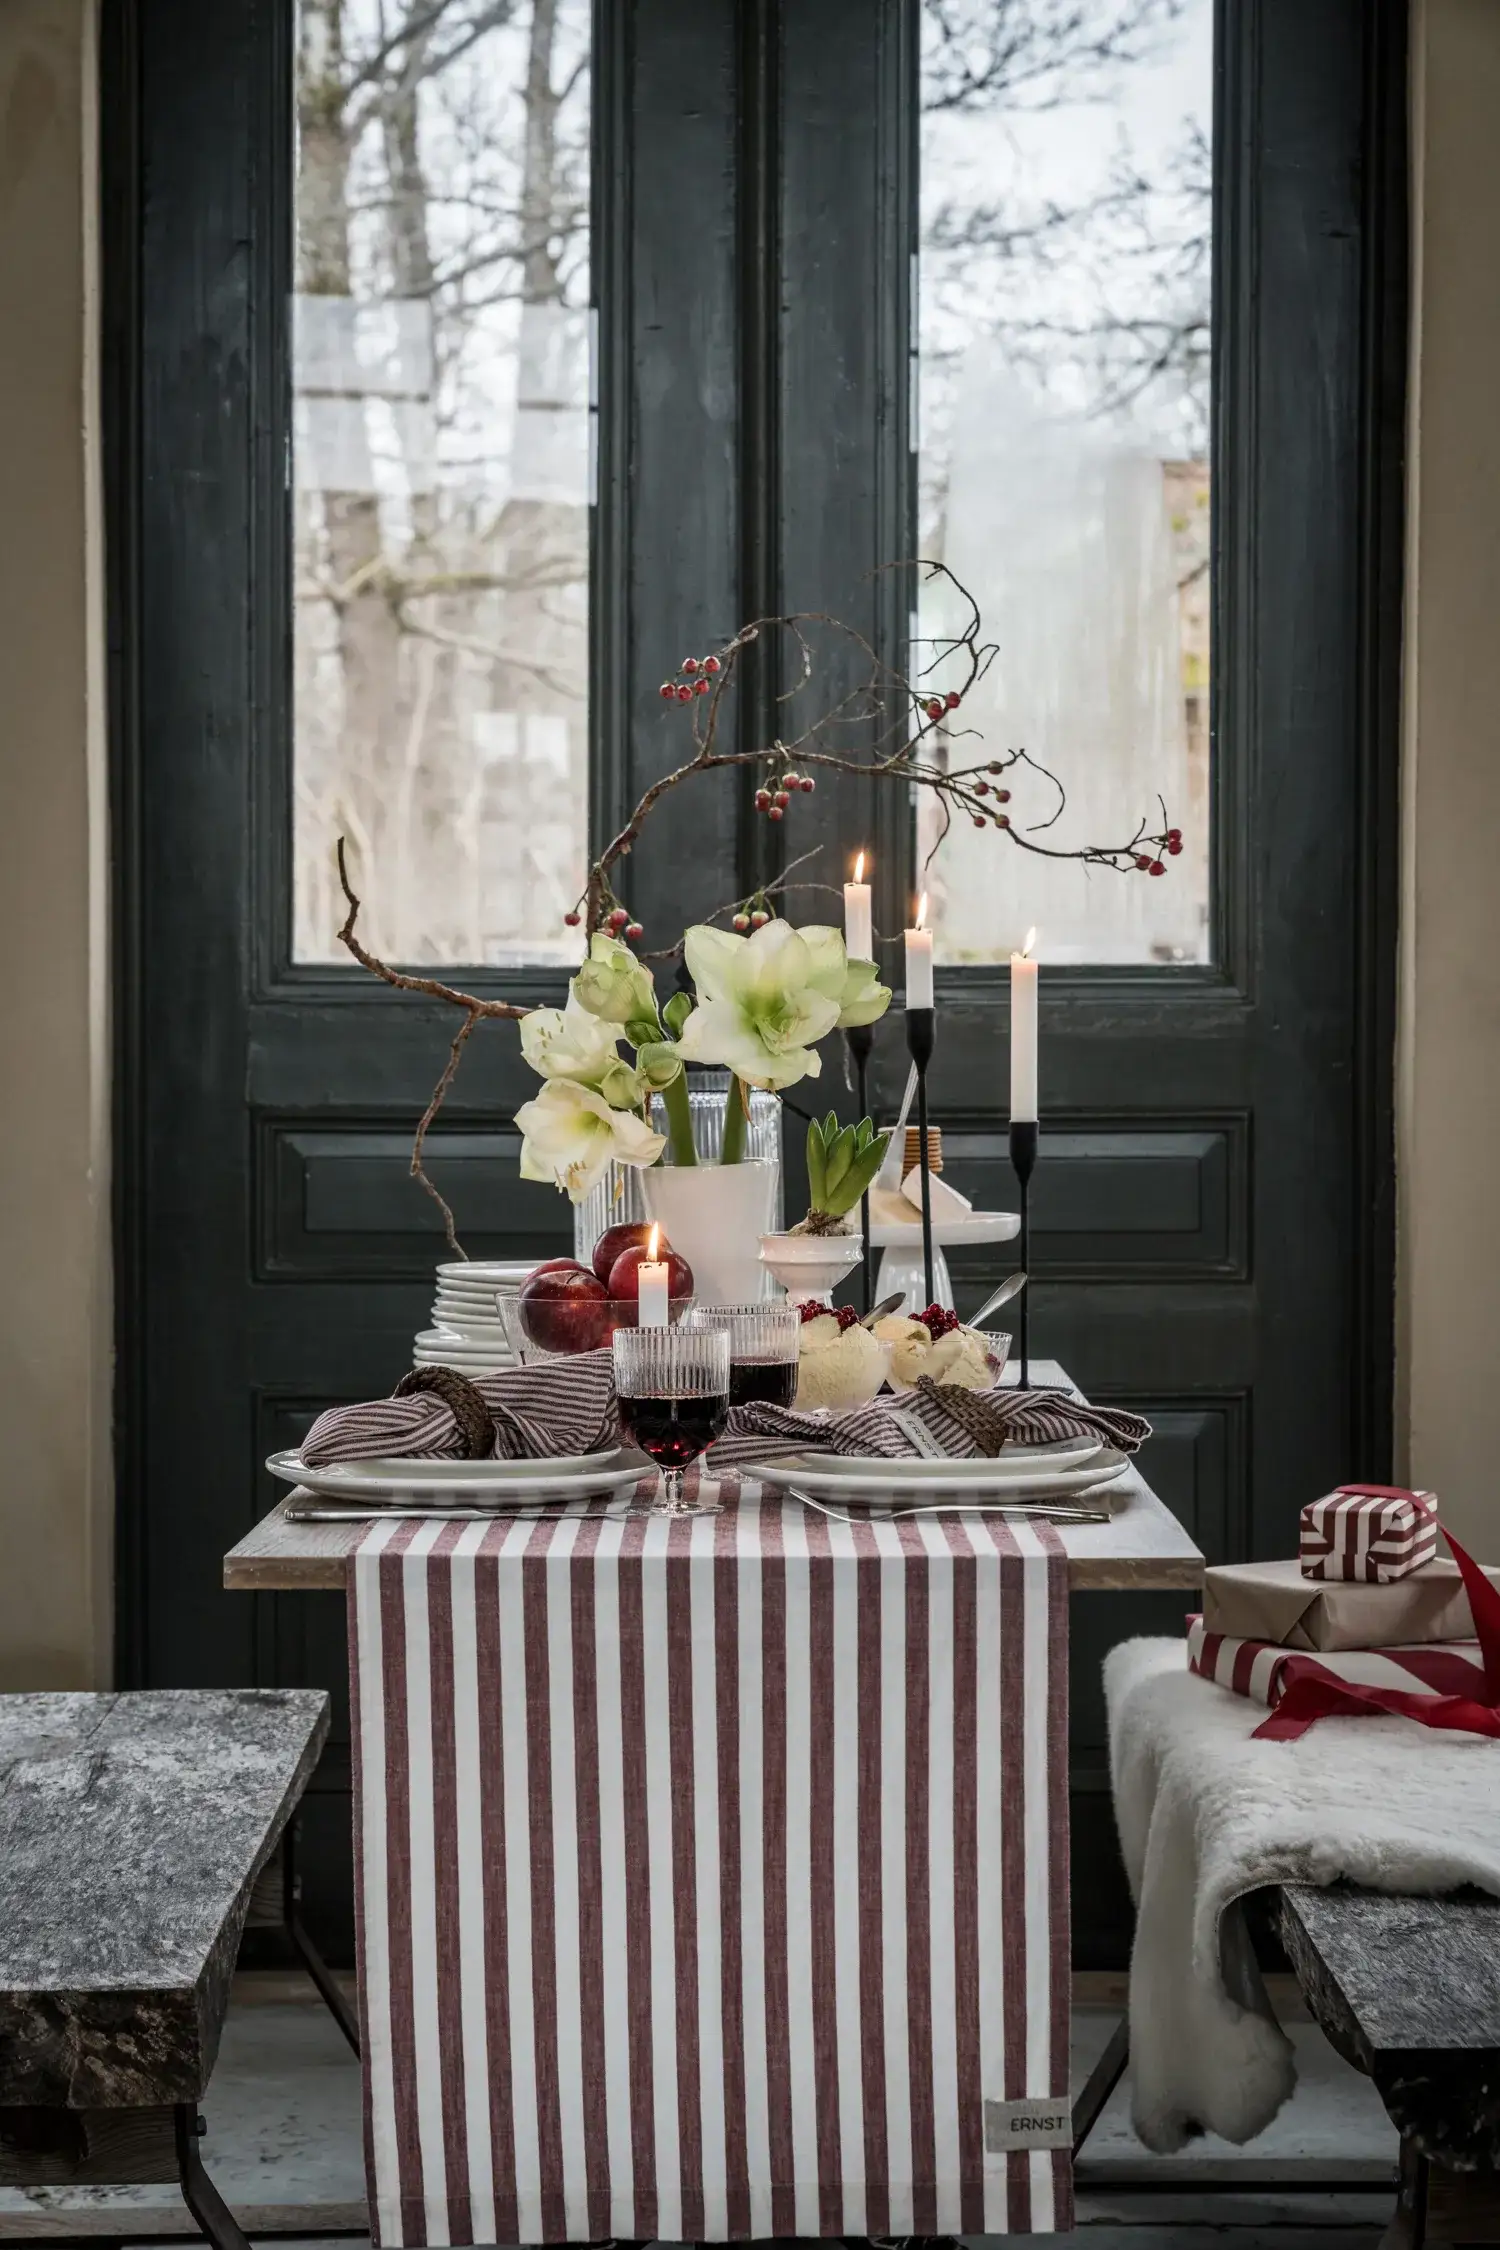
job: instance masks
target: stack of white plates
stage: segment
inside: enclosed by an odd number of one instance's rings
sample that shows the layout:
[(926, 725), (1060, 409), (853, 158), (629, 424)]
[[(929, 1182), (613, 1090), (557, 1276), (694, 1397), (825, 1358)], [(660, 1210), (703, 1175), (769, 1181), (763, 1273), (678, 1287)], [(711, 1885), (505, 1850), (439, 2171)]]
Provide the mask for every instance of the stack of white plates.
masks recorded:
[(516, 1293), (533, 1268), (534, 1261), (466, 1261), (438, 1266), (431, 1326), (415, 1338), (412, 1363), (417, 1366), (445, 1365), (473, 1378), (515, 1364), (501, 1320), (497, 1298)]

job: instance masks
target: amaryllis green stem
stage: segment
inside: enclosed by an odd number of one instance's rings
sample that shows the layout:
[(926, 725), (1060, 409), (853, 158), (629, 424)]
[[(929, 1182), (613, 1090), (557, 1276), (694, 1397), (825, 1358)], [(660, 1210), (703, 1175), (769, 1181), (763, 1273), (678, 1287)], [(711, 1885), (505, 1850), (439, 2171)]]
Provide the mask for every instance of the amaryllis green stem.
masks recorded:
[(686, 1071), (679, 1069), (676, 1075), (661, 1092), (666, 1115), (669, 1144), (673, 1162), (680, 1166), (697, 1165)]
[(748, 1106), (748, 1091), (737, 1076), (731, 1072), (726, 1096), (721, 1151), (721, 1161), (726, 1164), (737, 1163), (745, 1159), (746, 1114)]

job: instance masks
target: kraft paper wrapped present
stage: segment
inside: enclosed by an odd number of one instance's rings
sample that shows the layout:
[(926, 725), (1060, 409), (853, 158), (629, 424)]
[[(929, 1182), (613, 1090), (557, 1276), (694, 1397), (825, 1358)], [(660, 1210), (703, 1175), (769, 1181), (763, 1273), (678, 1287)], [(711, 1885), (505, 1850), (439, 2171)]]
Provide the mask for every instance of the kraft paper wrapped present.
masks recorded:
[(1386, 1583), (1403, 1579), (1433, 1559), (1437, 1553), (1438, 1522), (1436, 1496), (1429, 1491), (1357, 1483), (1346, 1485), (1304, 1507), (1300, 1519), (1299, 1555), (1303, 1574), (1310, 1579)]
[[(1318, 1652), (1389, 1648), (1405, 1644), (1469, 1640), (1476, 1629), (1456, 1564), (1437, 1559), (1397, 1582), (1385, 1584), (1308, 1580), (1297, 1559), (1210, 1567), (1205, 1574), (1203, 1620), (1206, 1632)], [(1500, 1568), (1489, 1568), (1485, 1575), (1500, 1589)]]

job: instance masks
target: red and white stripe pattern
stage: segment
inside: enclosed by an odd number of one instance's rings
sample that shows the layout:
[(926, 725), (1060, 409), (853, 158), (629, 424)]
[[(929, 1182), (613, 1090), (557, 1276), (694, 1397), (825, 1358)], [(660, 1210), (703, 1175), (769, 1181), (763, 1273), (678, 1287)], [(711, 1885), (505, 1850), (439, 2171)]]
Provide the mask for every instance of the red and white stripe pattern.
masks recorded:
[(1300, 1517), (1299, 1550), (1302, 1572), (1308, 1579), (1387, 1583), (1399, 1580), (1436, 1558), (1438, 1530), (1437, 1503), (1433, 1493), (1394, 1487), (1346, 1486), (1304, 1507)]
[(377, 1524), (349, 1564), (360, 1958), (371, 2218), (381, 2245), (1066, 2231), (1071, 2225), (1071, 2156), (1057, 2128), (1000, 2138), (986, 2104), (1022, 2102), (1067, 2113), (1069, 2027), (1066, 1560), (1054, 1528), (989, 1519), (840, 1525), (726, 1477), (718, 1516)]
[(1190, 1670), (1273, 1710), (1298, 1679), (1319, 1679), (1432, 1696), (1455, 1695), (1486, 1701), (1484, 1666), (1478, 1642), (1406, 1644), (1383, 1650), (1310, 1653), (1259, 1640), (1238, 1638), (1206, 1631), (1201, 1614), (1188, 1619), (1188, 1657)]

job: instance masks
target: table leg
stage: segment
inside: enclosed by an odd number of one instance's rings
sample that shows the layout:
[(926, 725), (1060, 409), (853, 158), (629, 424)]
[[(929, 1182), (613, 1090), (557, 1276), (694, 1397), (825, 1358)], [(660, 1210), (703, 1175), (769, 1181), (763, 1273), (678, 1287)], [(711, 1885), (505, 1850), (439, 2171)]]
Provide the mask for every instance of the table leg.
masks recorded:
[(1104, 2049), (1073, 2106), (1072, 2115), (1074, 2156), (1081, 2150), (1111, 2094), (1123, 2075), (1129, 2057), (1129, 2036), (1128, 2015), (1122, 2015), (1114, 2028)]

